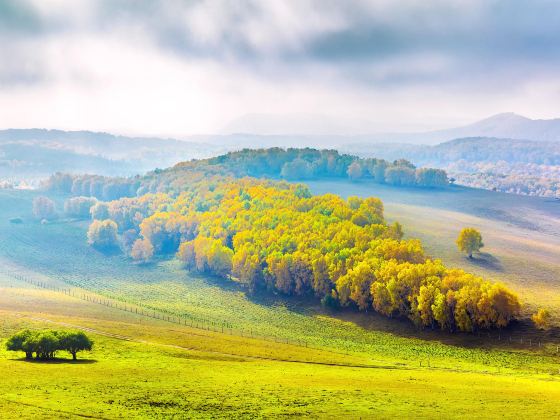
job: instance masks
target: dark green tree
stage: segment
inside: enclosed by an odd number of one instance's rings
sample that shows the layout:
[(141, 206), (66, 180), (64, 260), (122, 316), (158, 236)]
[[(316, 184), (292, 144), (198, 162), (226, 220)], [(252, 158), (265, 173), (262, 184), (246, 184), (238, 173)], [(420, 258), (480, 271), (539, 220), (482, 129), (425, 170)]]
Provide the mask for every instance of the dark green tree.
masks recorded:
[(63, 332), (59, 334), (60, 345), (60, 349), (67, 351), (73, 356), (73, 360), (77, 360), (77, 353), (81, 351), (91, 351), (93, 344), (93, 342), (88, 338), (84, 332), (79, 331), (77, 332)]
[(33, 335), (33, 332), (29, 330), (24, 330), (17, 333), (8, 339), (6, 346), (7, 350), (12, 351), (24, 351), (26, 354), (26, 359), (33, 359), (33, 352), (28, 345), (25, 345), (26, 341)]

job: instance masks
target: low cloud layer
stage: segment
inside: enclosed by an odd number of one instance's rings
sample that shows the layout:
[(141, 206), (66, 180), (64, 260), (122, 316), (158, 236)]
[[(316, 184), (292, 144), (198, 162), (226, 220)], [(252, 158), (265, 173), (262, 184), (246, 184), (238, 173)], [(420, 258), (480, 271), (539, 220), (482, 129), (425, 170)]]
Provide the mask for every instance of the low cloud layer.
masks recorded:
[(218, 132), (231, 121), (248, 114), (313, 114), (346, 121), (354, 119), (369, 130), (404, 130), (437, 128), (467, 122), (498, 112), (512, 111), (539, 118), (560, 116), (560, 3), (553, 1), (488, 0), (364, 1), (180, 1), (0, 0), (0, 126), (5, 127), (47, 126), (74, 129), (83, 128), (141, 134), (175, 135)]

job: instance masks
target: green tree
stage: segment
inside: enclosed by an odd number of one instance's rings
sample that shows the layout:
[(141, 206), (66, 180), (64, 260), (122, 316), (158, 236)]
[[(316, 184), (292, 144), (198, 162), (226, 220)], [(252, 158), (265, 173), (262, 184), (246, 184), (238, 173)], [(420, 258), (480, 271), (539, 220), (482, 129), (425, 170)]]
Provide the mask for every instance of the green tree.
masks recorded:
[(460, 251), (466, 253), (471, 260), (473, 252), (479, 252), (484, 245), (482, 241), (482, 237), (479, 231), (473, 228), (464, 228), (460, 233), (458, 237), (456, 242), (458, 247)]
[(73, 356), (73, 360), (77, 360), (77, 353), (81, 351), (91, 351), (93, 346), (93, 342), (87, 336), (83, 331), (79, 331), (77, 332), (66, 332), (60, 333), (59, 344), (59, 349), (64, 350), (68, 352)]
[(29, 347), (24, 344), (33, 334), (33, 332), (29, 330), (24, 330), (15, 334), (7, 340), (6, 345), (7, 350), (12, 351), (24, 351), (26, 354), (26, 359), (33, 359), (33, 352)]
[(36, 353), (36, 358), (46, 360), (54, 358), (57, 351), (61, 350), (59, 337), (55, 331), (47, 330), (38, 332), (30, 336), (24, 343), (24, 347), (26, 347), (26, 353), (30, 350)]

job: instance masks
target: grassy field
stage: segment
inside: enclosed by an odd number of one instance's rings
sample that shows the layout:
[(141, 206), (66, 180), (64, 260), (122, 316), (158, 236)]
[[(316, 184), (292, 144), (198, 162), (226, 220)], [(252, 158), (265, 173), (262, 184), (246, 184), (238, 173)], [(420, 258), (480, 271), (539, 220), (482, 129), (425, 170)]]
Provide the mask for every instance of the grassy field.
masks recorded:
[[(18, 355), (0, 352), (0, 370), (8, 380), (0, 385), (0, 412), (4, 418), (18, 406), (27, 416), (56, 417), (78, 413), (105, 418), (187, 414), (191, 417), (303, 415), (321, 417), (348, 415), (355, 417), (387, 417), (413, 413), (419, 417), (449, 416), (514, 417), (523, 409), (526, 417), (552, 417), (560, 415), (554, 403), (560, 396), (560, 375), (557, 331), (543, 334), (528, 329), (523, 323), (489, 336), (468, 334), (446, 334), (436, 331), (419, 331), (406, 322), (349, 311), (328, 313), (314, 303), (282, 299), (278, 296), (249, 297), (237, 285), (206, 277), (189, 275), (173, 261), (162, 261), (147, 267), (136, 266), (121, 255), (103, 255), (85, 244), (86, 223), (63, 220), (45, 225), (32, 221), (30, 211), (34, 192), (0, 190), (0, 308), (2, 321), (0, 339), (27, 325), (39, 328), (53, 327), (53, 322), (89, 328), (98, 344), (90, 358), (96, 362), (76, 364), (37, 364), (17, 360)], [(312, 188), (348, 194), (379, 195), (385, 200), (389, 218), (401, 220), (410, 235), (422, 237), (431, 253), (442, 256), (445, 261), (510, 283), (529, 305), (555, 304), (558, 294), (553, 277), (556, 236), (516, 219), (515, 223), (475, 215), (454, 207), (461, 200), (447, 198), (447, 209), (435, 200), (428, 209), (413, 192), (394, 193), (359, 184), (313, 183)], [(172, 324), (98, 305), (28, 285), (5, 273), (16, 272), (45, 284), (112, 299), (205, 325), (228, 325), (233, 335)], [(453, 240), (458, 226), (479, 222), (491, 255), (501, 264), (501, 269), (485, 264), (472, 265), (455, 251)], [(522, 243), (538, 255), (538, 245), (550, 251), (540, 259), (551, 271), (540, 277), (536, 258), (522, 260)], [(303, 345), (284, 344), (246, 337), (260, 335)], [(17, 216), (24, 217), (24, 225), (11, 225), (8, 219)], [(521, 260), (517, 267), (504, 258), (508, 253)], [(499, 233), (512, 235), (498, 242)]]
[[(344, 354), (224, 335), (181, 326), (176, 326), (88, 303), (58, 293), (46, 291), (0, 276), (0, 339), (22, 328), (83, 328), (95, 341), (94, 351), (83, 355), (75, 364), (67, 359), (47, 363), (27, 362), (19, 355), (0, 349), (0, 412), (2, 418), (134, 418), (157, 417), (204, 418), (236, 417), (240, 418), (302, 416), (319, 418), (338, 416), (386, 418), (400, 416), (459, 418), (467, 416), (490, 418), (513, 418), (522, 413), (524, 418), (550, 418), (559, 416), (560, 375), (549, 372), (499, 370), (490, 374), (488, 366), (481, 363), (480, 369), (459, 369), (400, 363), (395, 360), (375, 361), (358, 354)], [(533, 368), (538, 356), (526, 354), (526, 368)], [(401, 345), (415, 345), (413, 340)]]

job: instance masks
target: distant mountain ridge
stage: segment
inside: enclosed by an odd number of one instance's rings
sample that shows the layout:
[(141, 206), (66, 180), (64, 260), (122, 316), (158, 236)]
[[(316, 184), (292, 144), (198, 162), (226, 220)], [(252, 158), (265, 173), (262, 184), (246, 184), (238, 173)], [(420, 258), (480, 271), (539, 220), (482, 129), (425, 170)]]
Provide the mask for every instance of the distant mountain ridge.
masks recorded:
[[(541, 119), (534, 120), (511, 112), (495, 115), (468, 125), (446, 129), (421, 132), (401, 133), (397, 132), (387, 133), (375, 132), (372, 125), (359, 120), (352, 129), (349, 120), (342, 120), (343, 123), (337, 123), (336, 119), (328, 123), (320, 116), (309, 117), (304, 115), (297, 118), (292, 115), (284, 116), (272, 116), (265, 114), (251, 114), (238, 119), (226, 127), (226, 132), (235, 133), (231, 135), (262, 136), (268, 139), (277, 137), (278, 140), (287, 138), (292, 139), (299, 137), (306, 140), (305, 145), (315, 145), (324, 138), (331, 145), (336, 142), (340, 144), (358, 143), (391, 142), (421, 144), (436, 144), (459, 138), (476, 137), (511, 138), (510, 139), (555, 142), (560, 142), (560, 118), (547, 120)], [(298, 121), (294, 126), (290, 126), (290, 121)], [(363, 134), (366, 127), (371, 134)], [(324, 133), (332, 128), (330, 135)], [(324, 124), (322, 128), (317, 128), (319, 124)], [(312, 135), (313, 129), (317, 133)], [(343, 134), (345, 129), (347, 134)]]

